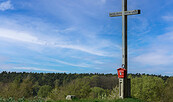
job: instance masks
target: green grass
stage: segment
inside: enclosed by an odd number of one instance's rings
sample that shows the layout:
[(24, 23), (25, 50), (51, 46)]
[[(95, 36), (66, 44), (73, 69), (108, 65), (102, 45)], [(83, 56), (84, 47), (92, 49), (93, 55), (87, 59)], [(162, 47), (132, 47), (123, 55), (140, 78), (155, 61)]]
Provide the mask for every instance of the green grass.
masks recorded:
[(128, 99), (124, 99), (112, 100), (77, 100), (69, 101), (65, 100), (57, 101), (48, 101), (51, 102), (145, 102), (138, 99), (130, 98), (126, 98)]
[[(69, 101), (71, 100), (65, 100), (53, 101), (45, 101), (47, 102), (145, 102), (138, 99), (132, 98), (127, 98), (125, 99), (111, 100), (99, 100), (93, 99), (95, 100), (87, 99), (81, 99), (75, 100)], [(5, 99), (1, 98), (0, 97), (0, 102), (45, 102), (44, 100), (40, 99), (26, 100), (28, 99), (21, 98), (17, 100), (16, 100), (12, 98)]]

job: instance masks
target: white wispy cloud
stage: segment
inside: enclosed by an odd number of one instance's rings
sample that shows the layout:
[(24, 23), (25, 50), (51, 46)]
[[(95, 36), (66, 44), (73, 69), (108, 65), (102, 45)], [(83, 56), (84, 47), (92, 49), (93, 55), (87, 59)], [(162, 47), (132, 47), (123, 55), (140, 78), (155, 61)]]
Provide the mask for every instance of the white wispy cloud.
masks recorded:
[(22, 42), (35, 44), (48, 46), (52, 47), (56, 47), (70, 49), (76, 50), (88, 53), (93, 55), (104, 56), (112, 56), (103, 51), (100, 51), (96, 49), (84, 46), (72, 44), (66, 44), (66, 42), (55, 42), (43, 40), (42, 39), (35, 36), (27, 32), (18, 31), (16, 30), (12, 30), (8, 29), (0, 28), (0, 38), (10, 39), (13, 40)]
[(170, 74), (172, 77), (173, 72), (165, 72), (166, 74)]
[(64, 48), (77, 50), (91, 54), (101, 56), (109, 56), (109, 55), (102, 51), (93, 50), (93, 49), (87, 47), (76, 45), (60, 45), (56, 44), (53, 46)]
[(9, 58), (1, 55), (0, 55), (0, 62), (1, 62), (5, 61)]
[[(79, 51), (93, 55), (99, 56), (110, 57), (114, 57), (115, 55), (111, 54), (113, 53), (106, 50), (112, 48), (117, 45), (115, 43), (113, 47), (112, 45), (110, 41), (106, 40), (110, 43), (105, 43), (106, 39), (99, 37), (91, 38), (91, 35), (92, 36), (99, 33), (98, 29), (90, 30), (91, 29), (85, 26), (84, 27), (82, 26), (87, 24), (84, 22), (88, 22), (88, 12), (96, 15), (98, 15), (93, 12), (92, 12), (88, 11), (88, 7), (91, 11), (94, 9), (92, 9), (88, 6), (84, 7), (75, 3), (71, 1), (70, 0), (68, 4), (63, 1), (57, 4), (55, 0), (54, 0), (50, 2), (43, 1), (35, 1), (38, 2), (31, 6), (33, 7), (29, 8), (25, 7), (30, 10), (34, 9), (32, 8), (46, 11), (44, 12), (50, 14), (52, 13), (56, 15), (50, 15), (53, 16), (57, 16), (63, 19), (68, 20), (73, 23), (73, 25), (69, 24), (66, 24), (70, 26), (59, 28), (56, 24), (58, 23), (51, 24), (47, 22), (44, 22), (42, 19), (23, 16), (18, 15), (13, 17), (1, 17), (1, 19), (6, 18), (1, 21), (5, 26), (2, 26), (10, 29), (1, 29), (0, 34), (1, 32), (0, 37), (3, 38), (14, 40), (27, 43), (35, 44), (48, 47), (61, 48), (72, 50)], [(37, 6), (34, 5), (36, 4), (45, 5), (49, 4), (50, 3), (51, 7), (43, 7), (43, 9), (41, 9)], [(107, 1), (105, 0), (96, 0), (96, 2), (101, 2), (105, 3)], [(114, 48), (119, 50), (118, 46)], [(83, 3), (84, 6), (84, 1), (78, 1)], [(74, 9), (69, 7), (74, 6)], [(92, 2), (94, 1), (90, 0), (91, 4)], [(80, 10), (77, 13), (76, 10)], [(81, 15), (87, 15), (86, 17)], [(7, 21), (7, 24), (3, 22)], [(77, 24), (72, 22), (78, 22)], [(92, 5), (92, 7), (94, 7), (95, 8), (96, 7)], [(13, 30), (11, 28), (14, 27)], [(68, 19), (65, 18), (68, 17)], [(65, 15), (67, 16), (62, 16)]]
[(157, 38), (161, 41), (165, 41), (163, 42), (168, 41), (169, 41), (173, 42), (173, 31), (171, 31), (162, 35), (159, 35)]
[(148, 53), (140, 55), (136, 57), (135, 56), (135, 60), (134, 58), (135, 62), (136, 62), (147, 65), (168, 65), (173, 63), (173, 55), (169, 56), (171, 55), (167, 55), (162, 53)]
[(25, 42), (32, 43), (41, 44), (43, 43), (39, 42), (37, 37), (33, 36), (30, 34), (29, 33), (20, 31), (7, 29), (0, 28), (0, 36), (1, 38), (5, 38), (9, 39), (14, 40)]
[(171, 16), (163, 16), (162, 18), (167, 21), (171, 21), (172, 23), (173, 19), (173, 16), (169, 15)]
[(103, 61), (99, 61), (95, 60), (96, 61), (92, 61), (96, 64), (104, 64), (104, 62)]
[(10, 0), (0, 3), (0, 10), (3, 11), (15, 8), (12, 6), (14, 5), (12, 5)]
[(173, 56), (172, 52), (173, 48), (171, 47), (173, 43), (173, 32), (169, 32), (161, 35), (158, 35), (156, 38), (152, 39), (152, 40), (151, 44), (147, 47), (145, 48), (144, 52), (133, 58), (134, 62), (141, 63), (139, 64), (145, 65), (149, 65), (156, 66), (160, 65), (167, 66), (172, 64), (173, 62)]
[(63, 71), (51, 69), (38, 68), (34, 67), (15, 67), (12, 69), (19, 69), (33, 71), (33, 70), (36, 71), (42, 71), (55, 72), (66, 72), (68, 71)]
[(106, 3), (106, 0), (101, 0), (102, 3)]
[(90, 65), (86, 64), (82, 63), (84, 64), (75, 64), (63, 61), (55, 59), (53, 60), (59, 63), (72, 66), (79, 67), (90, 67)]
[(12, 67), (18, 66), (14, 64), (4, 64), (0, 63), (0, 69), (3, 70), (8, 70), (12, 69)]

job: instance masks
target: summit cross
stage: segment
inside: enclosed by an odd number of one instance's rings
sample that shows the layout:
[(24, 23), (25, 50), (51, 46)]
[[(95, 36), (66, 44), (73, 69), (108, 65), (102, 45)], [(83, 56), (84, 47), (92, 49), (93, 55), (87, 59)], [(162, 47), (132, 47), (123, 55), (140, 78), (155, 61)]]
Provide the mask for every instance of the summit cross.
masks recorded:
[[(122, 67), (126, 69), (128, 72), (127, 63), (127, 50), (128, 52), (127, 47), (128, 49), (127, 44), (127, 15), (133, 15), (140, 14), (140, 10), (137, 10), (127, 11), (127, 0), (122, 0), (122, 12), (117, 12), (109, 13), (109, 16), (112, 17), (122, 16)], [(127, 79), (127, 75), (125, 78), (121, 79), (119, 79), (120, 89), (120, 90), (119, 94), (120, 98), (125, 98), (130, 96), (130, 89), (128, 84), (129, 84), (128, 80)]]

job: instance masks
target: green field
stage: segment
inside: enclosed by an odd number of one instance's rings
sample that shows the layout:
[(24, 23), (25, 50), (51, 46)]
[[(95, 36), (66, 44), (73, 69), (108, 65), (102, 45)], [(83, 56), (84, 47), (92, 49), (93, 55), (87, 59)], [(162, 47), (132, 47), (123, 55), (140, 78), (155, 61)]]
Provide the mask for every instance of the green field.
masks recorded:
[(79, 100), (67, 101), (68, 100), (60, 101), (47, 101), (50, 102), (145, 102), (138, 99), (130, 98), (126, 98), (128, 99), (125, 99), (121, 100), (123, 99), (115, 100)]
[(82, 100), (83, 99), (77, 100), (66, 100), (52, 101), (46, 101), (39, 99), (32, 100), (28, 100), (23, 98), (16, 100), (15, 100), (12, 98), (6, 99), (2, 99), (1, 97), (0, 102), (145, 102), (138, 99), (130, 98), (123, 99), (113, 100), (88, 100), (90, 99), (86, 100), (88, 99), (84, 99)]

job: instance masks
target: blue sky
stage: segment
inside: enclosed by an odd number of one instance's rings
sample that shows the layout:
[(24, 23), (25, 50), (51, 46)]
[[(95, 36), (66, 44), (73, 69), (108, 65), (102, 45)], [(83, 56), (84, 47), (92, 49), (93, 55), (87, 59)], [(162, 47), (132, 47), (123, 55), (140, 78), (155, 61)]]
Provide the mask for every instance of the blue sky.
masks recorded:
[[(0, 0), (0, 71), (15, 71), (20, 72), (24, 71), (29, 72), (47, 72), (86, 73), (116, 73), (117, 68), (121, 67), (122, 59), (121, 55), (122, 51), (121, 45), (122, 41), (121, 27), (122, 23), (121, 17), (109, 17), (109, 12), (121, 11), (121, 0)], [(129, 73), (146, 73), (150, 74), (173, 75), (173, 70), (172, 64), (173, 62), (173, 17), (173, 0), (128, 0), (128, 10), (141, 9), (141, 14), (128, 16), (128, 63)]]

